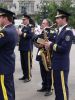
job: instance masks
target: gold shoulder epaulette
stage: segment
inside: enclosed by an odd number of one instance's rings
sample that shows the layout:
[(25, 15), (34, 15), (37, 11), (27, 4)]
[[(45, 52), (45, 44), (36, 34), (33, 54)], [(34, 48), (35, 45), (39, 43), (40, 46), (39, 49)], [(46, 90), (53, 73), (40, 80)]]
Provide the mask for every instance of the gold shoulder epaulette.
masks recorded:
[(4, 33), (0, 32), (0, 38), (4, 37)]

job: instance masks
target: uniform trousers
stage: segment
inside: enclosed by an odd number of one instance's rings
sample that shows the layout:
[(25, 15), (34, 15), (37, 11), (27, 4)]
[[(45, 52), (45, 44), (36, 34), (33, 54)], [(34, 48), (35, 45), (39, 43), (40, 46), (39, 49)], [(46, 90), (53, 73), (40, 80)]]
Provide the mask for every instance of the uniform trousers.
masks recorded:
[(51, 90), (52, 82), (52, 72), (51, 74), (52, 70), (46, 71), (46, 70), (43, 64), (42, 60), (39, 61), (40, 66), (40, 70), (42, 81), (42, 88), (44, 88), (48, 90), (49, 92)]
[(69, 100), (69, 96), (68, 87), (68, 75), (69, 71), (63, 70), (53, 70), (54, 86), (55, 92), (55, 97), (56, 95), (55, 100)]
[(3, 75), (0, 75), (0, 100), (15, 100), (15, 94), (14, 83), (13, 74), (9, 74), (5, 75), (1, 74)]
[(30, 80), (31, 76), (31, 72), (32, 62), (31, 55), (31, 51), (20, 51), (21, 62), (21, 66), (22, 68), (23, 74), (25, 78), (26, 79)]

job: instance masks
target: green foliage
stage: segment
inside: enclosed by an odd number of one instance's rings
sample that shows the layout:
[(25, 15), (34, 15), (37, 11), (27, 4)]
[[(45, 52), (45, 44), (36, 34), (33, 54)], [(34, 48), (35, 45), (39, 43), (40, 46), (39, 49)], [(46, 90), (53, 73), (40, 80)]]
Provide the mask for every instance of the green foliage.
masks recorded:
[(7, 5), (3, 3), (0, 3), (0, 7), (5, 8), (7, 8)]
[(55, 17), (57, 9), (58, 8), (64, 9), (63, 10), (68, 12), (72, 14), (71, 15), (69, 22), (70, 26), (75, 27), (75, 6), (72, 6), (72, 0), (62, 0), (60, 4), (61, 5), (57, 5), (59, 4), (54, 1), (50, 2), (43, 2), (37, 15), (36, 17), (35, 15), (35, 20), (36, 18), (37, 22), (39, 22), (44, 18), (48, 18), (54, 22), (55, 21)]
[(54, 2), (50, 2), (48, 8), (48, 18), (50, 18), (53, 22), (55, 20), (56, 10), (57, 12), (58, 5), (53, 1)]
[(40, 21), (40, 12), (37, 14), (36, 14), (35, 18), (34, 18), (37, 23), (38, 21), (38, 24), (42, 23)]
[(72, 7), (70, 11), (71, 14), (69, 23), (70, 23), (71, 26), (75, 28), (75, 7)]
[(70, 10), (72, 4), (72, 0), (62, 0), (60, 5), (61, 9), (68, 11)]
[(56, 10), (58, 6), (54, 1), (50, 2), (43, 2), (41, 7), (40, 8), (40, 13), (39, 11), (36, 17), (35, 17), (38, 22), (41, 22), (43, 20), (41, 19), (47, 18), (53, 21), (54, 21), (56, 13)]
[(60, 8), (64, 10), (65, 11), (69, 12), (71, 14), (70, 18), (69, 23), (71, 27), (75, 27), (75, 7), (73, 6), (72, 5), (72, 0), (62, 0), (60, 6)]

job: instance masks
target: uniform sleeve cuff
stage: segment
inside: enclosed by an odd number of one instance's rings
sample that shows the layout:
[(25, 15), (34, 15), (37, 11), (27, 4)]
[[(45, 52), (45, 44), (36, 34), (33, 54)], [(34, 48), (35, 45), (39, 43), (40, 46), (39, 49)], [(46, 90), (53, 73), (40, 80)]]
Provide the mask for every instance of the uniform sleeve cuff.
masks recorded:
[(57, 47), (57, 44), (54, 44), (53, 46), (53, 50), (56, 51)]

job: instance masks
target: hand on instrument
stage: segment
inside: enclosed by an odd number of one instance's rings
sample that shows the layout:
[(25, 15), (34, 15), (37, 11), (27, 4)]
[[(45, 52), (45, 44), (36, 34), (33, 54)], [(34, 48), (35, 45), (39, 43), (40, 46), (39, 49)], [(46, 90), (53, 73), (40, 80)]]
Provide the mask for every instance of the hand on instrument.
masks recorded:
[(50, 41), (47, 42), (46, 41), (44, 45), (46, 50), (49, 49), (52, 42)]
[(44, 46), (41, 44), (39, 44), (39, 48), (42, 48)]

